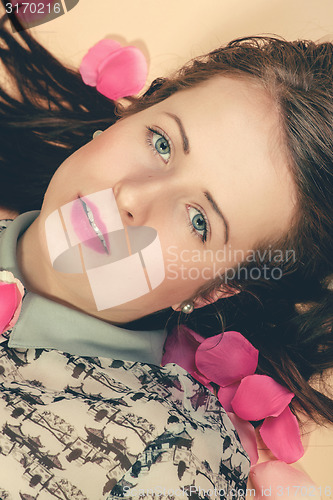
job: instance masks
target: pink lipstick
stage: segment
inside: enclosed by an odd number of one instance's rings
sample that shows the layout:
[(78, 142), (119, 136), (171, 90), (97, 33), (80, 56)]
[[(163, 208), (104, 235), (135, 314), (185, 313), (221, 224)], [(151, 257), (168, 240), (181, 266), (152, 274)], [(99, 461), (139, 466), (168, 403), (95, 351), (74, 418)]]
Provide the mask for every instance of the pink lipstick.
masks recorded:
[(70, 217), (72, 226), (76, 234), (82, 243), (93, 250), (99, 253), (110, 253), (110, 248), (106, 227), (99, 214), (97, 206), (92, 202), (86, 198), (79, 198), (73, 203)]

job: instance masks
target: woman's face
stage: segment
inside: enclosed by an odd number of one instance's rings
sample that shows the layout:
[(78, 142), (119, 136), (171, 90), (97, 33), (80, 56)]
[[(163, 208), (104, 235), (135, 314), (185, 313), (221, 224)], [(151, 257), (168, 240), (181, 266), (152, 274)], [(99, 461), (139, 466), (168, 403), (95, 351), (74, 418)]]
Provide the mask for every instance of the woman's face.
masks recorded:
[[(56, 172), (48, 188), (40, 216), (27, 232), (34, 236), (34, 245), (37, 251), (39, 266), (47, 284), (46, 294), (101, 318), (117, 323), (130, 321), (164, 308), (180, 303), (190, 297), (200, 286), (243, 260), (259, 241), (276, 239), (289, 229), (293, 212), (295, 190), (280, 143), (278, 113), (270, 99), (261, 90), (245, 80), (217, 77), (197, 87), (177, 93), (164, 101), (132, 116), (119, 121), (67, 159)], [(163, 275), (159, 274), (159, 284), (148, 292), (124, 303), (97, 311), (95, 298), (85, 273), (70, 274), (57, 271), (52, 267), (47, 246), (45, 223), (51, 214), (74, 200), (98, 199), (100, 192), (113, 194), (123, 227), (147, 226), (156, 230), (163, 267)], [(102, 272), (101, 287), (113, 280)]]

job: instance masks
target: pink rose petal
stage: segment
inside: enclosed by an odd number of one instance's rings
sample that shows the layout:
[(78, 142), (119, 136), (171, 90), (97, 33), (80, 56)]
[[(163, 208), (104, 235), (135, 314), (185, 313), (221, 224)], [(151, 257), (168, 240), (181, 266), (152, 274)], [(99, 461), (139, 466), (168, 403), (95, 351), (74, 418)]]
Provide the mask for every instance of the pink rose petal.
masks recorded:
[(275, 461), (264, 462), (251, 467), (250, 476), (251, 481), (256, 491), (255, 499), (273, 500), (302, 499), (311, 497), (315, 500), (319, 500), (320, 495), (314, 496), (318, 489), (311, 479), (306, 473), (302, 472), (283, 462), (277, 460)]
[(0, 334), (13, 327), (18, 319), (20, 313), (22, 301), (25, 291), (21, 282), (9, 271), (4, 270), (0, 272)]
[(22, 305), (22, 298), (24, 294), (24, 288), (22, 293), (21, 291), (20, 291), (18, 286), (16, 283), (17, 306), (13, 316), (9, 323), (8, 328), (12, 328), (16, 323), (20, 314)]
[(204, 340), (198, 348), (195, 359), (198, 370), (213, 382), (223, 387), (234, 383), (246, 376), (255, 373), (258, 361), (258, 350), (253, 347), (239, 332), (233, 331), (229, 331)]
[(92, 86), (96, 86), (98, 77), (98, 68), (101, 63), (113, 53), (117, 52), (118, 50), (122, 48), (120, 43), (110, 39), (103, 39), (93, 46), (84, 57), (81, 63), (79, 70), (82, 78), (85, 84)]
[(122, 47), (118, 42), (108, 39), (103, 39), (91, 48), (83, 59), (80, 66), (80, 72), (83, 80), (87, 85), (96, 86), (97, 90), (108, 98), (115, 100), (124, 97), (136, 94), (144, 87), (148, 73), (148, 68), (146, 60), (142, 52), (137, 48), (132, 46)]
[(120, 50), (110, 55), (99, 67), (99, 73), (96, 87), (98, 91), (107, 97), (114, 100), (124, 97), (136, 94), (142, 89), (146, 82), (148, 71), (146, 59), (140, 50), (135, 47), (125, 47)]
[(248, 422), (241, 419), (235, 414), (231, 412), (227, 412), (227, 414), (235, 428), (239, 436), (242, 445), (244, 449), (250, 458), (251, 466), (256, 464), (258, 460), (258, 452), (255, 431), (254, 427)]
[(198, 347), (204, 338), (194, 332), (182, 324), (181, 326), (173, 328), (173, 329), (167, 338), (164, 347), (165, 351), (162, 358), (162, 364), (163, 366), (168, 363), (176, 363), (190, 373), (193, 373), (197, 371), (195, 363), (195, 353)]
[(208, 379), (198, 371), (195, 371), (190, 373), (192, 377), (196, 379), (199, 382), (206, 387), (212, 392), (214, 393), (214, 390), (212, 385), (211, 384), (209, 379)]
[(242, 380), (236, 393), (232, 401), (232, 407), (234, 412), (243, 419), (252, 421), (264, 419), (269, 416), (277, 417), (288, 405), (295, 395), (268, 376), (264, 375), (250, 375)]
[(233, 409), (231, 403), (239, 386), (239, 382), (235, 383), (225, 387), (220, 387), (218, 391), (218, 398), (223, 408), (228, 412), (233, 412)]
[(212, 387), (209, 380), (197, 370), (195, 363), (195, 353), (198, 347), (205, 338), (183, 325), (178, 326), (180, 327), (175, 327), (167, 338), (164, 347), (165, 351), (162, 358), (162, 367), (168, 363), (174, 363), (183, 368), (197, 380), (208, 388), (209, 390), (213, 391)]
[(15, 283), (8, 283), (0, 282), (0, 335), (7, 330), (16, 310), (19, 303), (18, 299), (17, 288)]
[(266, 418), (260, 429), (260, 434), (264, 442), (277, 458), (287, 463), (292, 463), (300, 459), (304, 454), (304, 449), (301, 440), (300, 432), (297, 420), (288, 406), (279, 416)]

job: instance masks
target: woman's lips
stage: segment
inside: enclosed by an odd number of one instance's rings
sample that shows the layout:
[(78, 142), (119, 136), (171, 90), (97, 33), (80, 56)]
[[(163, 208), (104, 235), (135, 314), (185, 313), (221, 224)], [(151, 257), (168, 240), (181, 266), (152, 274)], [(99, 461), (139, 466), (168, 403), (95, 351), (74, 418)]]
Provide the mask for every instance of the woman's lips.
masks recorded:
[(73, 203), (70, 217), (72, 226), (77, 236), (84, 245), (101, 254), (110, 254), (110, 246), (106, 227), (100, 216), (98, 208), (95, 204), (86, 197), (80, 197)]

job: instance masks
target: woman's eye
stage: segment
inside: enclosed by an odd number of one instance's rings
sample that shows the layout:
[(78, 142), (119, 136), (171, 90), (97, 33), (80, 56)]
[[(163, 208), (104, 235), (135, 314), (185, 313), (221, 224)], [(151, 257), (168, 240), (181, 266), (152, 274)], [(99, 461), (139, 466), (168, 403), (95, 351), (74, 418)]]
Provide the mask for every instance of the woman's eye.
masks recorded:
[(149, 145), (153, 148), (153, 153), (160, 155), (162, 159), (165, 163), (169, 162), (171, 155), (171, 147), (168, 139), (160, 133), (152, 129), (148, 129), (149, 131), (148, 141)]
[(193, 207), (187, 205), (188, 214), (190, 222), (190, 227), (191, 231), (195, 233), (196, 235), (200, 237), (203, 243), (207, 240), (207, 236), (209, 231), (209, 224), (206, 218), (200, 211)]

